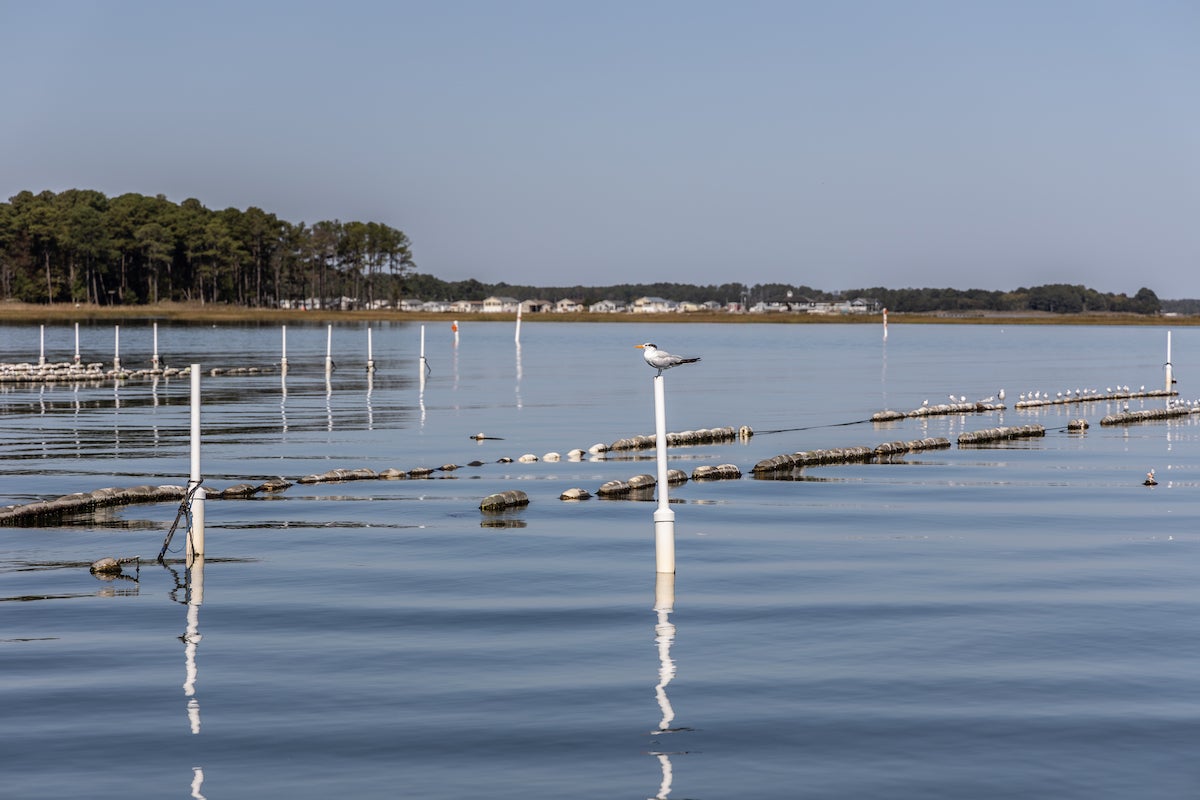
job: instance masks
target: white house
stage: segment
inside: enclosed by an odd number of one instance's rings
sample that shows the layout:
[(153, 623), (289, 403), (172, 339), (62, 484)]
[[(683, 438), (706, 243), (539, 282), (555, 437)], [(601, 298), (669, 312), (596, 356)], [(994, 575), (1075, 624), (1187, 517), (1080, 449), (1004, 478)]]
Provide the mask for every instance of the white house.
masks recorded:
[(635, 313), (656, 313), (673, 312), (677, 310), (677, 302), (659, 297), (646, 296), (638, 298), (633, 301), (631, 310)]
[(427, 301), (421, 304), (421, 311), (432, 313), (444, 313), (449, 311), (449, 304), (444, 301)]
[(614, 301), (605, 299), (593, 304), (588, 307), (588, 311), (592, 313), (618, 313), (625, 312), (626, 308), (623, 304), (619, 304)]
[(516, 313), (519, 303), (515, 298), (504, 296), (491, 296), (484, 299), (482, 303), (482, 311), (485, 313)]
[(449, 304), (448, 309), (450, 312), (467, 314), (468, 313), (477, 313), (485, 309), (480, 301), (462, 300), (458, 300)]
[(583, 305), (579, 302), (572, 299), (564, 298), (555, 303), (554, 311), (557, 313), (578, 313), (583, 311)]
[(406, 298), (401, 300), (398, 307), (400, 311), (407, 312), (411, 312), (422, 311), (424, 304), (421, 300), (413, 298)]

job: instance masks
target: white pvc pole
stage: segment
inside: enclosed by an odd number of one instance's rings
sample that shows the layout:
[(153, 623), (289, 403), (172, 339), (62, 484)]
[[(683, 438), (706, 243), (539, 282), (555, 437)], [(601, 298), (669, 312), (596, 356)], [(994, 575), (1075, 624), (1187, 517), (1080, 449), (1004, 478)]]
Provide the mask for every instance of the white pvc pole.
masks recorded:
[(886, 341), (888, 337), (888, 327), (887, 329), (888, 322), (888, 313), (886, 307), (882, 311), (883, 333), (883, 340)]
[(188, 560), (189, 566), (195, 557), (204, 555), (205, 550), (204, 535), (204, 507), (205, 491), (203, 487), (198, 485), (200, 481), (200, 410), (201, 406), (200, 375), (200, 364), (192, 364), (190, 369), (191, 403), (191, 454), (189, 490), (194, 489), (190, 505), (192, 522), (190, 535), (188, 537)]
[(522, 314), (522, 306), (518, 305), (516, 320), (514, 341), (518, 344), (520, 343), (520, 334)]
[(44, 341), (45, 337), (44, 328), (44, 323), (40, 327), (40, 344), (39, 367), (45, 366), (45, 356), (44, 354), (45, 350)]
[(114, 325), (114, 354), (113, 367), (115, 371), (120, 371), (121, 367), (119, 352), (119, 325)]
[(327, 327), (327, 352), (325, 366), (326, 375), (328, 376), (333, 370), (333, 362), (331, 353), (332, 341), (332, 326), (330, 323)]
[(158, 322), (153, 322), (153, 346), (152, 369), (157, 371), (160, 367), (160, 361), (158, 347)]
[(81, 361), (79, 346), (79, 323), (75, 322), (75, 344), (74, 363), (78, 365)]
[(419, 382), (420, 388), (423, 392), (426, 380), (425, 336), (425, 327), (423, 324), (420, 329), (420, 356), (418, 365), (419, 373)]
[(667, 469), (667, 444), (665, 414), (665, 399), (664, 378), (661, 373), (654, 377), (658, 502), (658, 506), (653, 516), (655, 531), (656, 573), (675, 573), (674, 513), (669, 507)]
[(373, 348), (372, 329), (368, 326), (367, 333), (367, 371), (372, 374), (375, 370), (375, 365), (373, 357)]
[(452, 324), (452, 330), (454, 334), (454, 344), (456, 348), (459, 343), (459, 330), (458, 321), (454, 320)]
[(1167, 331), (1167, 356), (1165, 366), (1165, 388), (1167, 392), (1172, 392), (1174, 383), (1173, 374), (1173, 370), (1171, 360), (1171, 331)]
[(281, 359), (281, 370), (285, 375), (288, 367), (287, 352), (287, 334), (286, 332), (287, 326), (283, 324), (281, 332), (282, 334)]

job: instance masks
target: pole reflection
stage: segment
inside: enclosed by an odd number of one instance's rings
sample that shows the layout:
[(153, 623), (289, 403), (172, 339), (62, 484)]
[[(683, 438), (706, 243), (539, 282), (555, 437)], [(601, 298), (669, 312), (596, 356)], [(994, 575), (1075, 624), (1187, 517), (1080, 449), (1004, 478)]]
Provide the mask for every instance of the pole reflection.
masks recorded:
[[(665, 687), (675, 678), (677, 670), (675, 662), (671, 657), (670, 650), (675, 639), (676, 629), (669, 619), (673, 610), (675, 577), (674, 573), (656, 573), (655, 598), (656, 624), (654, 629), (660, 664), (655, 692), (661, 715), (657, 729), (650, 732), (651, 737), (693, 730), (688, 727), (671, 727), (676, 716)], [(687, 753), (683, 750), (671, 751), (663, 748), (660, 740), (654, 737), (649, 753), (659, 761), (661, 772), (660, 786), (651, 800), (665, 800), (672, 790), (673, 776), (673, 767), (670, 756)]]
[(204, 555), (196, 555), (185, 575), (187, 595), (187, 625), (186, 632), (181, 638), (185, 644), (185, 681), (182, 687), (188, 700), (187, 713), (192, 734), (200, 734), (200, 710), (195, 690), (198, 673), (196, 658), (197, 647), (202, 638), (198, 624), (198, 613), (203, 601)]
[[(203, 554), (192, 557), (185, 573), (185, 582), (187, 613), (187, 623), (186, 632), (181, 638), (185, 644), (185, 680), (182, 687), (187, 698), (187, 716), (191, 733), (197, 736), (200, 732), (201, 725), (199, 700), (196, 696), (196, 685), (198, 678), (198, 666), (196, 661), (197, 647), (202, 638), (199, 629), (198, 614), (204, 598), (204, 570), (205, 562)], [(205, 800), (201, 790), (204, 779), (203, 768), (194, 766), (190, 797)]]
[(516, 383), (515, 387), (516, 403), (516, 408), (520, 410), (523, 406), (521, 394), (522, 366), (521, 345), (518, 340), (515, 346), (515, 351)]

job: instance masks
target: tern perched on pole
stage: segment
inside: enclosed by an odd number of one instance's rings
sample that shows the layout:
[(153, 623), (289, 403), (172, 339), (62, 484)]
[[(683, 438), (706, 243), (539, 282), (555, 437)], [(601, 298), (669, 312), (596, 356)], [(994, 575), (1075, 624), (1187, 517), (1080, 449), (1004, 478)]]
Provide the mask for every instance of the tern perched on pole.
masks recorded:
[(656, 377), (662, 375), (663, 370), (682, 364), (693, 363), (700, 361), (700, 357), (684, 357), (671, 354), (663, 350), (658, 349), (654, 343), (644, 343), (634, 346), (643, 350), (643, 357), (647, 364), (658, 371)]
[(658, 349), (654, 343), (643, 343), (634, 347), (642, 349), (644, 359), (649, 366), (657, 370), (654, 380), (658, 506), (653, 516), (655, 531), (656, 573), (675, 573), (674, 524), (674, 511), (669, 508), (667, 454), (667, 440), (665, 416), (665, 395), (663, 371), (675, 366), (700, 361), (698, 357), (681, 357)]

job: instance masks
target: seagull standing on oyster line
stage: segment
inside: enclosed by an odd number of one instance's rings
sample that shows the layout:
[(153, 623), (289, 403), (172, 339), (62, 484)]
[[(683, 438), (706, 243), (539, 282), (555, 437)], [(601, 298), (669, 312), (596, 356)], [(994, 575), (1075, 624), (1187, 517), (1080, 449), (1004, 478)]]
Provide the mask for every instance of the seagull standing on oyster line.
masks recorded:
[(634, 346), (643, 350), (643, 358), (649, 366), (657, 370), (656, 377), (662, 375), (663, 370), (682, 364), (692, 363), (700, 361), (700, 357), (684, 357), (671, 354), (663, 350), (658, 349), (654, 343), (645, 343)]

